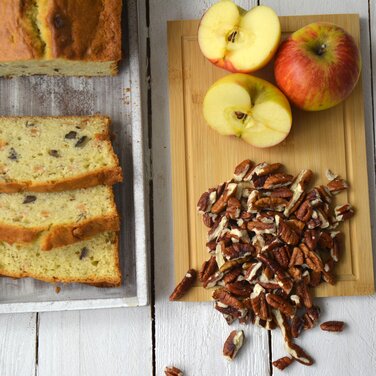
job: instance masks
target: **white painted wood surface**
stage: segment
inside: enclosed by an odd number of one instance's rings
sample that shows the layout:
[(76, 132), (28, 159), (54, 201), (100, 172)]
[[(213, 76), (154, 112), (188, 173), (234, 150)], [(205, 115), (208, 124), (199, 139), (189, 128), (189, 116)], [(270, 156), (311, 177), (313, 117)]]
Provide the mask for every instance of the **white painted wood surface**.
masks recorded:
[[(114, 376), (163, 375), (164, 365), (173, 364), (185, 370), (188, 376), (252, 375), (257, 376), (278, 375), (283, 373), (269, 369), (269, 344), (266, 332), (252, 327), (245, 327), (247, 342), (238, 359), (230, 365), (221, 358), (223, 342), (230, 329), (209, 303), (168, 303), (168, 296), (173, 287), (173, 280), (169, 133), (169, 122), (167, 92), (166, 20), (198, 18), (214, 0), (150, 0), (150, 18), (151, 56), (152, 124), (154, 207), (154, 267), (155, 319), (153, 324), (150, 307), (74, 312), (44, 313), (39, 315), (38, 326), (36, 314), (0, 315), (0, 376), (96, 376), (109, 375)], [(292, 365), (284, 374), (294, 375), (347, 376), (353, 375), (374, 376), (376, 367), (376, 318), (376, 296), (323, 299), (319, 301), (322, 311), (322, 320), (333, 319), (343, 319), (348, 325), (342, 334), (323, 333), (317, 328), (304, 334), (299, 342), (316, 360), (317, 364), (310, 368), (297, 364)], [(371, 87), (369, 24), (372, 30), (372, 59), (375, 68), (376, 60), (376, 5), (374, 1), (360, 0), (262, 0), (261, 3), (273, 6), (279, 14), (340, 13), (360, 13), (362, 33), (363, 81), (366, 105), (367, 134), (368, 150), (373, 148), (373, 123)], [(272, 338), (272, 360), (284, 355), (280, 336), (276, 334)], [(141, 0), (142, 43), (144, 47), (147, 33), (145, 3)], [(152, 324), (155, 328), (155, 372), (152, 371), (153, 359)], [(374, 182), (373, 161), (370, 153), (370, 182)], [(140, 59), (145, 70), (147, 66), (145, 50)], [(243, 0), (238, 2), (246, 8), (253, 1)], [(371, 201), (374, 209), (374, 187), (371, 187)], [(373, 87), (376, 88), (376, 73), (373, 77)], [(371, 21), (369, 23), (369, 4)]]

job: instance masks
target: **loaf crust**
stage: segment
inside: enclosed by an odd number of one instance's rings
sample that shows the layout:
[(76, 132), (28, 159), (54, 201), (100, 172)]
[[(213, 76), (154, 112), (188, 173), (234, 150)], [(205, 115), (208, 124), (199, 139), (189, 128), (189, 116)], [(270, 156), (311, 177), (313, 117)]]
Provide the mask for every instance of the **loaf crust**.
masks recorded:
[(0, 5), (0, 59), (4, 62), (25, 61), (35, 59), (45, 60), (60, 59), (100, 62), (107, 61), (119, 61), (121, 57), (121, 22), (122, 0), (1, 0)]
[(112, 185), (123, 181), (122, 169), (121, 169), (118, 158), (111, 145), (110, 136), (110, 129), (111, 119), (107, 116), (97, 115), (91, 116), (58, 116), (54, 117), (10, 116), (11, 117), (0, 116), (0, 120), (5, 120), (10, 121), (13, 119), (23, 121), (28, 121), (32, 122), (42, 118), (46, 120), (61, 120), (62, 122), (73, 119), (79, 119), (84, 123), (89, 123), (93, 119), (98, 119), (103, 122), (105, 128), (104, 132), (96, 135), (96, 138), (104, 141), (109, 144), (112, 158), (115, 162), (115, 166), (101, 168), (71, 177), (55, 181), (38, 182), (28, 181), (0, 181), (0, 193), (12, 193), (25, 191), (34, 192), (58, 192), (83, 188), (93, 187), (99, 185)]
[(55, 283), (80, 283), (87, 284), (99, 287), (117, 287), (121, 285), (122, 276), (120, 267), (119, 254), (119, 240), (117, 235), (114, 246), (114, 256), (116, 272), (116, 275), (112, 276), (103, 277), (99, 277), (95, 275), (80, 278), (80, 277), (75, 278), (65, 277), (63, 278), (51, 277), (41, 274), (32, 273), (25, 271), (21, 271), (18, 273), (14, 273), (6, 270), (0, 266), (0, 275), (7, 277), (16, 278), (16, 279), (29, 277), (46, 282)]

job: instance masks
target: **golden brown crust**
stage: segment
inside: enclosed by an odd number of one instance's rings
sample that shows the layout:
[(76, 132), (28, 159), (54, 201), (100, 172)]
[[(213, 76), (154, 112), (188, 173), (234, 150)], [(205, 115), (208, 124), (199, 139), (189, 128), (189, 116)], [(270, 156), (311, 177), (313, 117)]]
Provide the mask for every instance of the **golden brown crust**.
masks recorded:
[(122, 4), (121, 0), (52, 0), (45, 20), (49, 31), (51, 39), (46, 41), (51, 47), (51, 56), (48, 58), (64, 58), (72, 60), (105, 61), (119, 61), (121, 57), (121, 14)]
[[(1, 61), (6, 62), (36, 59), (54, 59), (59, 58), (73, 60), (100, 62), (101, 61), (119, 61), (121, 57), (121, 20), (122, 0), (116, 0), (20, 0), (0, 0), (0, 53)], [(38, 30), (38, 26), (47, 30)]]
[(23, 271), (19, 273), (13, 273), (6, 270), (2, 268), (0, 263), (0, 275), (13, 278), (26, 278), (28, 277), (47, 282), (54, 283), (60, 282), (63, 283), (80, 283), (87, 284), (100, 287), (117, 287), (121, 285), (122, 279), (122, 274), (120, 269), (119, 260), (119, 240), (117, 235), (114, 248), (115, 256), (114, 254), (115, 260), (116, 276), (98, 277), (94, 275), (87, 277), (70, 278), (66, 278), (48, 277), (48, 276), (30, 273)]

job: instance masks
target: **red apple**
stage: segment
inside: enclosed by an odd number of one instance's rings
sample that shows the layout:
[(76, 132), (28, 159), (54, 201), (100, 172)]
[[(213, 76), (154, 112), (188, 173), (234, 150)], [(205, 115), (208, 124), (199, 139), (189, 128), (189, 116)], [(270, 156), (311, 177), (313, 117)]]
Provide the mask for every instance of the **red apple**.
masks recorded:
[(329, 23), (318, 22), (310, 24), (293, 33), (280, 47), (277, 53), (274, 68), (275, 79), (279, 87), (291, 101), (299, 108), (310, 111), (319, 111), (335, 106), (349, 96), (359, 79), (361, 68), (361, 59), (359, 50), (352, 36), (339, 26)]

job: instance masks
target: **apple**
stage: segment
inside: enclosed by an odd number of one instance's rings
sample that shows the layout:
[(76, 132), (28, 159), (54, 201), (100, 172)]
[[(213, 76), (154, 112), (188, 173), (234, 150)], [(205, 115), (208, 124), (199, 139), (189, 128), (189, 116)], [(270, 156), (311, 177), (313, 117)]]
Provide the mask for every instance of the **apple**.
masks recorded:
[(248, 12), (234, 4), (232, 0), (222, 0), (210, 7), (203, 16), (200, 23), (198, 31), (198, 40), (200, 48), (204, 56), (217, 66), (232, 72), (237, 72), (250, 73), (263, 67), (271, 60), (277, 49), (280, 41), (281, 33), (281, 26), (277, 15), (270, 7), (264, 6), (256, 6)]
[(251, 145), (262, 148), (272, 146), (277, 144), (284, 140), (290, 132), (292, 120), (290, 105), (287, 99), (279, 89), (270, 83), (262, 79), (247, 74), (239, 73), (234, 73), (226, 76), (218, 80), (210, 87), (205, 96), (203, 104), (203, 111), (204, 117), (209, 126), (218, 132), (223, 135), (231, 135), (239, 137)]
[(360, 76), (361, 66), (361, 59), (359, 50), (352, 36), (339, 26), (329, 23), (318, 22), (307, 25), (295, 32), (285, 41), (281, 45), (277, 53), (274, 68), (274, 73), (277, 85), (296, 106), (302, 109), (310, 111), (317, 111), (327, 109), (336, 105), (348, 97), (356, 85)]

